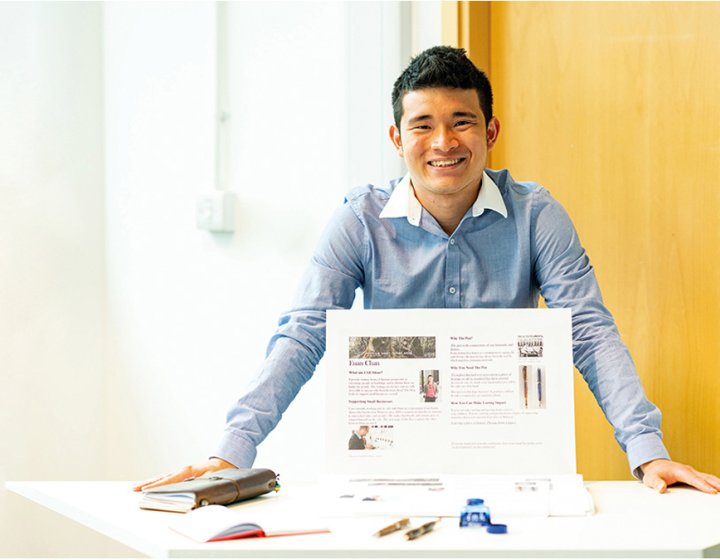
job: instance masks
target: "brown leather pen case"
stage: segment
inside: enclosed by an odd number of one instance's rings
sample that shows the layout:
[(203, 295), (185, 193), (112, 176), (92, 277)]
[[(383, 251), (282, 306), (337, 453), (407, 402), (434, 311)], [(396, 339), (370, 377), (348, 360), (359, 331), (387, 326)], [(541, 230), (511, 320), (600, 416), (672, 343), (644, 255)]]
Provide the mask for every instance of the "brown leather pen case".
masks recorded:
[(213, 504), (225, 505), (249, 499), (279, 489), (278, 478), (274, 472), (268, 469), (260, 468), (248, 468), (238, 469), (232, 468), (217, 471), (201, 477), (144, 491), (139, 506), (144, 509), (184, 512), (203, 506)]

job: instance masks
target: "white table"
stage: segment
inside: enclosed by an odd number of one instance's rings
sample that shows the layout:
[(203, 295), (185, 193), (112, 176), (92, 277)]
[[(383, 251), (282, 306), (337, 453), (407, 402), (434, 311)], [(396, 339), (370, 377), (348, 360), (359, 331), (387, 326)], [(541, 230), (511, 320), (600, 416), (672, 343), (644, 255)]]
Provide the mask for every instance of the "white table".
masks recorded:
[[(145, 554), (154, 557), (284, 557), (288, 558), (329, 557), (386, 557), (579, 557), (720, 557), (720, 495), (708, 495), (686, 488), (673, 488), (667, 495), (659, 495), (635, 482), (589, 482), (587, 486), (595, 501), (596, 514), (588, 517), (570, 517), (494, 519), (509, 524), (509, 534), (491, 535), (480, 529), (460, 529), (455, 518), (444, 519), (434, 531), (415, 541), (405, 541), (400, 532), (380, 539), (370, 536), (374, 531), (394, 520), (380, 517), (323, 517), (323, 522), (333, 533), (265, 539), (254, 539), (198, 544), (168, 529), (168, 524), (180, 514), (140, 510), (137, 505), (138, 494), (131, 492), (131, 482), (6, 482), (8, 489)], [(321, 517), (324, 513), (316, 511), (319, 502), (311, 486), (286, 483), (278, 494), (241, 504), (240, 508), (251, 522), (254, 512), (271, 510), (294, 511), (305, 519)]]

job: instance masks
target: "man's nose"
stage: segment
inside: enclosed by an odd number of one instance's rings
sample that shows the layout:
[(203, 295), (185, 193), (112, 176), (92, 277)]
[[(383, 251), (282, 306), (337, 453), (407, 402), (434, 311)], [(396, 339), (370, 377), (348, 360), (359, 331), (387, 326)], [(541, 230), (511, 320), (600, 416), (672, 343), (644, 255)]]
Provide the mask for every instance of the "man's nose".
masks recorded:
[(458, 147), (459, 143), (452, 129), (445, 127), (436, 127), (432, 142), (432, 148), (441, 151), (447, 152)]

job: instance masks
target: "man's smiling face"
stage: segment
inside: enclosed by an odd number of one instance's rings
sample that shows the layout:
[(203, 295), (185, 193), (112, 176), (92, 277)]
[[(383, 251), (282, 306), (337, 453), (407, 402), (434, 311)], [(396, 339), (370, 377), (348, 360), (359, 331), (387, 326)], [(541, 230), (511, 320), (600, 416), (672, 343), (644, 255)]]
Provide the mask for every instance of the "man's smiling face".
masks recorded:
[(390, 136), (398, 152), (405, 160), (416, 195), (422, 204), (424, 199), (455, 198), (473, 201), (476, 197), (489, 152), (495, 143), (499, 130), (499, 123), (495, 117), (486, 125), (477, 92), (472, 89), (434, 88), (424, 88), (407, 92), (402, 99), (403, 112), (399, 130), (395, 125), (390, 128)]

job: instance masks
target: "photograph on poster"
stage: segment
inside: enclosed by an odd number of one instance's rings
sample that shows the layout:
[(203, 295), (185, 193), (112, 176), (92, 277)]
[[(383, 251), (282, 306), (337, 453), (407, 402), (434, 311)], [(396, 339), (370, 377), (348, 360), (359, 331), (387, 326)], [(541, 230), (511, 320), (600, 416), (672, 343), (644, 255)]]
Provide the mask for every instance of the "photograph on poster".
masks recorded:
[(543, 337), (540, 335), (532, 335), (530, 336), (518, 336), (518, 351), (521, 358), (543, 358)]
[(435, 358), (436, 348), (436, 341), (434, 336), (414, 336), (364, 337), (352, 336), (349, 341), (349, 359), (422, 359)]
[(520, 409), (541, 409), (546, 408), (547, 402), (547, 382), (545, 368), (543, 365), (526, 363), (519, 366), (518, 389)]
[(420, 391), (423, 401), (427, 403), (434, 403), (440, 400), (440, 372), (436, 369), (431, 370), (420, 370)]
[(394, 443), (393, 430), (393, 425), (362, 425), (350, 427), (351, 434), (347, 443), (347, 449), (350, 451), (358, 451), (382, 449), (387, 449), (392, 447)]

